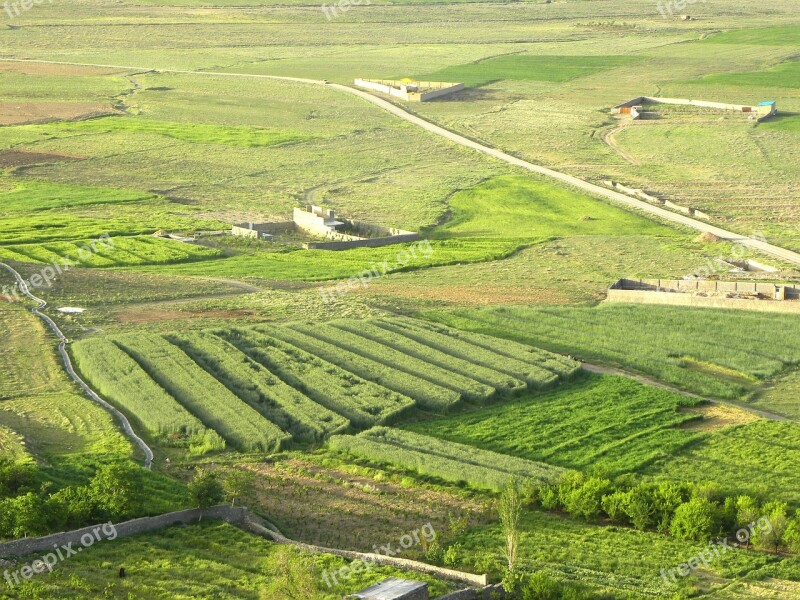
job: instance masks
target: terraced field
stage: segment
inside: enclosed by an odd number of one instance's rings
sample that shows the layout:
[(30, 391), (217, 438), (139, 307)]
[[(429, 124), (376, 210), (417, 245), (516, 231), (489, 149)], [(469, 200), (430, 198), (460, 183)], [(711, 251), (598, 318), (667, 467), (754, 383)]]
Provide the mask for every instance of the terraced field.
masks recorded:
[[(383, 320), (372, 323), (342, 320), (323, 325), (257, 326), (184, 333), (119, 335), (81, 340), (72, 346), (78, 368), (106, 398), (133, 416), (149, 435), (165, 445), (186, 446), (194, 455), (221, 449), (227, 444), (244, 451), (274, 451), (291, 441), (302, 444), (318, 442), (334, 434), (395, 422), (415, 408), (444, 414), (464, 402), (481, 404), (532, 389), (544, 389), (573, 376), (579, 365), (571, 360), (523, 345), (409, 320)], [(405, 335), (406, 331), (440, 345), (438, 349)], [(454, 350), (446, 349), (452, 339)]]
[(711, 309), (613, 304), (594, 307), (503, 308), (495, 310), (477, 310), (430, 314), (443, 323), (467, 330), (505, 337), (551, 350), (640, 372), (702, 395), (743, 400), (767, 379), (779, 375), (800, 365), (800, 322), (790, 315)]
[(420, 474), (456, 483), (465, 483), (477, 488), (499, 491), (513, 478), (530, 479), (541, 482), (555, 482), (565, 472), (562, 468), (451, 442), (403, 430), (377, 427), (355, 436), (345, 435), (332, 437), (329, 442), (331, 448), (372, 462), (404, 468)]

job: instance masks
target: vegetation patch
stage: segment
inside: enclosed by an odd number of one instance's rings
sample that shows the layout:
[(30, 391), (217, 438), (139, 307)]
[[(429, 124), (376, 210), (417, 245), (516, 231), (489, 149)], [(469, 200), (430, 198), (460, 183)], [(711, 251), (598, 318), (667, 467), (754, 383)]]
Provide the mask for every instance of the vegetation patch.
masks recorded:
[(641, 59), (634, 56), (593, 56), (513, 54), (493, 57), (475, 62), (447, 67), (435, 72), (413, 77), (421, 81), (434, 81), (463, 82), (469, 87), (478, 87), (501, 80), (525, 80), (561, 83), (617, 67), (627, 65)]
[(531, 395), (515, 401), (471, 411), (444, 419), (440, 418), (402, 425), (405, 429), (449, 441), (535, 461), (584, 470), (596, 468), (615, 474), (634, 472), (653, 462), (670, 456), (682, 448), (700, 439), (696, 433), (686, 431), (678, 426), (701, 419), (700, 415), (682, 412), (682, 408), (696, 406), (699, 401), (638, 383), (622, 377), (584, 375), (579, 382), (541, 394)]
[(309, 139), (308, 136), (255, 127), (218, 125), (193, 122), (160, 121), (137, 117), (121, 116), (113, 116), (74, 122), (66, 122), (46, 125), (47, 131), (52, 135), (71, 135), (127, 133), (157, 135), (192, 143), (216, 144), (246, 147), (259, 147), (270, 146)]
[(765, 88), (800, 88), (800, 60), (794, 59), (765, 70), (739, 73), (723, 73), (710, 75), (695, 83), (754, 87)]
[(386, 464), (414, 471), (420, 474), (455, 483), (463, 483), (479, 489), (501, 491), (514, 477), (543, 482), (555, 482), (565, 470), (558, 467), (505, 455), (482, 449), (440, 440), (435, 438), (404, 430), (377, 427), (356, 436), (333, 436), (329, 441), (330, 448), (380, 464)]
[[(778, 374), (790, 366), (800, 364), (800, 323), (790, 316), (752, 312), (661, 306), (619, 305), (603, 305), (595, 307), (507, 308), (436, 313), (429, 316), (451, 326), (517, 340), (539, 347), (640, 372), (703, 395), (734, 399), (744, 397), (753, 391), (753, 387), (745, 384), (742, 378), (729, 378), (732, 371), (760, 381)], [(691, 356), (692, 364), (705, 363), (704, 369), (689, 368), (679, 356)]]

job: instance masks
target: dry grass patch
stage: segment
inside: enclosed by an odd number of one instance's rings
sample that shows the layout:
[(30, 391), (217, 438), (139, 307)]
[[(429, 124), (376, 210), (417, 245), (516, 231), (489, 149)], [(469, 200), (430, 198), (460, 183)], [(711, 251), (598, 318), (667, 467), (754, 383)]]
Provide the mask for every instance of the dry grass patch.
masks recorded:
[(0, 168), (7, 167), (16, 167), (49, 162), (76, 160), (80, 159), (81, 157), (67, 155), (55, 153), (48, 153), (32, 152), (13, 150), (0, 152)]
[(270, 464), (248, 465), (247, 468), (257, 473), (256, 496), (259, 509), (289, 537), (318, 545), (371, 552), (373, 544), (395, 543), (401, 536), (430, 522), (439, 536), (447, 537), (450, 530), (450, 516), (470, 514), (470, 525), (488, 523), (489, 508), (485, 503), (455, 491), (447, 492), (423, 486), (412, 479), (388, 475), (382, 471), (340, 464), (324, 466), (305, 458), (292, 457)]
[(745, 424), (759, 419), (759, 417), (745, 410), (727, 405), (713, 403), (690, 408), (681, 409), (681, 412), (692, 414), (699, 414), (703, 416), (703, 420), (697, 420), (686, 422), (682, 427), (687, 430), (692, 431), (715, 431), (731, 425)]
[(46, 122), (56, 120), (68, 120), (83, 119), (115, 114), (119, 114), (109, 104), (101, 103), (40, 102), (0, 102), (0, 125), (20, 125)]

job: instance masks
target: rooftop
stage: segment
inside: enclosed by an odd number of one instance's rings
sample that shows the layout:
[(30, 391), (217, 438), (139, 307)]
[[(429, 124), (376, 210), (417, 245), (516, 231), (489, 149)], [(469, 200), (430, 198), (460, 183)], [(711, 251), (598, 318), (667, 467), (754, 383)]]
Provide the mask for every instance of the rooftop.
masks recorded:
[(424, 588), (427, 588), (428, 583), (416, 581), (394, 578), (390, 578), (354, 594), (349, 597), (360, 600), (400, 600)]

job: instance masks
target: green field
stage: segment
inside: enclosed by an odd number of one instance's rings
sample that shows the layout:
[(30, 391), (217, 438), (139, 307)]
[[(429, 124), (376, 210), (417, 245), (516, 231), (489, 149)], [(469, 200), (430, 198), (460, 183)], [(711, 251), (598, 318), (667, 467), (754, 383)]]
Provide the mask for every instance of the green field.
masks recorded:
[[(312, 555), (291, 547), (281, 546), (223, 523), (205, 522), (198, 525), (168, 528), (155, 533), (98, 543), (86, 552), (63, 563), (52, 573), (39, 576), (18, 586), (10, 593), (4, 589), (0, 594), (4, 598), (46, 597), (51, 598), (100, 597), (193, 598), (239, 598), (256, 599), (285, 597), (287, 593), (301, 594), (310, 600), (327, 600), (370, 585), (388, 577), (411, 577), (429, 582), (431, 591), (437, 595), (448, 591), (449, 585), (424, 574), (403, 572), (393, 568), (377, 567), (369, 572), (354, 573), (352, 579), (329, 588), (322, 577), (324, 572), (332, 572), (347, 564), (344, 559), (330, 555)], [(119, 579), (118, 572), (122, 566), (126, 571), (126, 579)]]
[[(238, 450), (273, 452), (290, 442), (313, 443), (352, 427), (363, 429), (396, 421), (416, 406), (442, 413), (464, 401), (484, 403), (491, 399), (506, 399), (529, 388), (547, 388), (573, 375), (578, 364), (563, 357), (497, 340), (487, 343), (481, 336), (464, 336), (459, 352), (430, 349), (417, 341), (374, 325), (367, 332), (358, 321), (339, 321), (321, 326), (234, 328), (191, 333), (119, 335), (81, 340), (72, 349), (80, 372), (109, 400), (132, 415), (153, 439), (162, 445), (187, 448), (192, 455), (222, 450), (227, 442)], [(494, 364), (507, 363), (523, 380), (485, 366), (486, 361)], [(438, 333), (424, 327), (420, 329), (444, 340), (458, 332), (438, 327)], [(404, 327), (418, 327), (413, 320), (402, 320)], [(399, 340), (405, 340), (402, 351), (396, 348)]]
[(435, 72), (415, 76), (415, 80), (428, 81), (463, 82), (469, 87), (477, 87), (500, 80), (530, 80), (562, 83), (580, 77), (631, 64), (638, 59), (628, 56), (534, 56), (522, 54), (492, 57), (472, 63), (448, 67)]
[(705, 309), (612, 304), (591, 308), (586, 307), (570, 308), (557, 307), (536, 309), (517, 308), (432, 314), (439, 321), (462, 329), (502, 336), (591, 361), (597, 361), (642, 373), (696, 393), (724, 398), (743, 399), (766, 379), (777, 375), (800, 362), (796, 319), (785, 315)]
[(520, 398), (512, 403), (480, 409), (445, 419), (428, 420), (403, 426), (409, 430), (449, 441), (536, 461), (582, 470), (599, 469), (614, 474), (639, 471), (652, 463), (680, 453), (683, 448), (705, 437), (680, 426), (702, 418), (699, 414), (681, 410), (696, 405), (696, 400), (640, 384), (623, 378), (606, 376), (583, 376), (579, 382), (550, 392)]
[(557, 481), (564, 470), (543, 463), (517, 458), (486, 450), (436, 439), (428, 436), (392, 428), (373, 428), (357, 436), (333, 436), (328, 443), (333, 450), (380, 464), (386, 464), (410, 470), (419, 474), (459, 484), (467, 484), (475, 488), (496, 491), (500, 491), (514, 478), (550, 483)]

